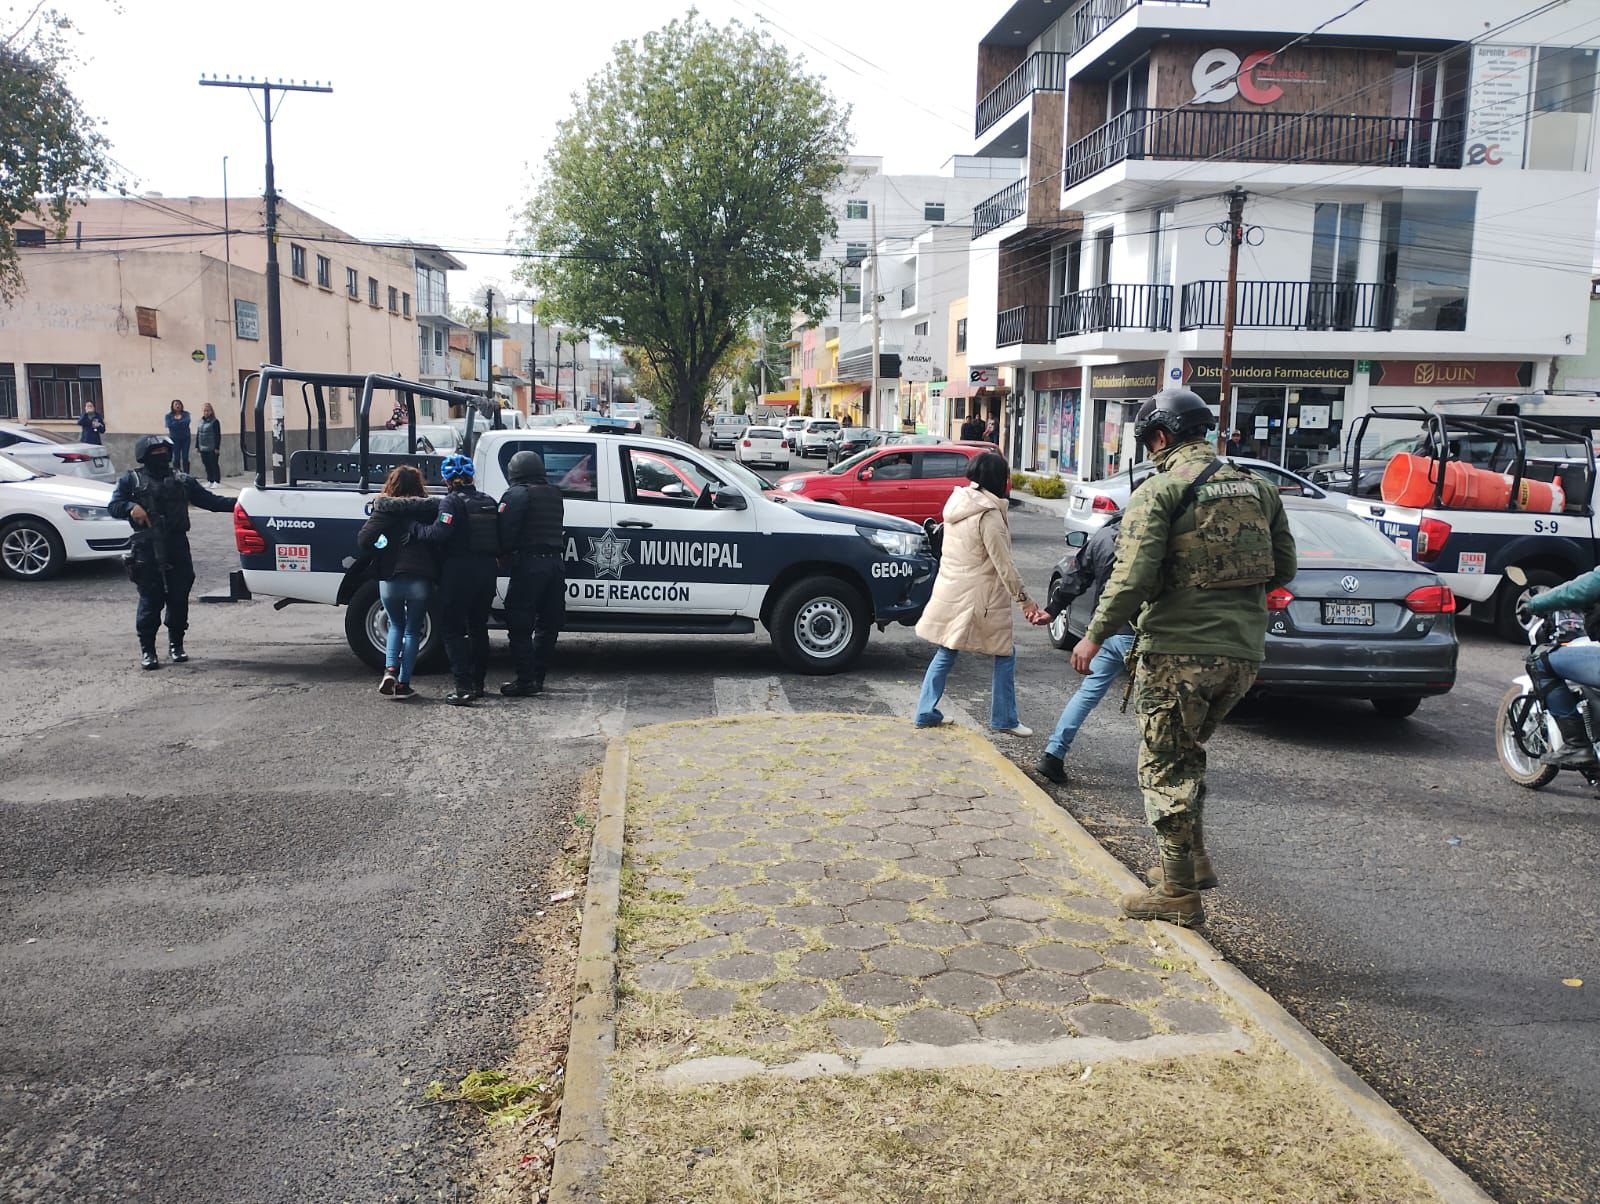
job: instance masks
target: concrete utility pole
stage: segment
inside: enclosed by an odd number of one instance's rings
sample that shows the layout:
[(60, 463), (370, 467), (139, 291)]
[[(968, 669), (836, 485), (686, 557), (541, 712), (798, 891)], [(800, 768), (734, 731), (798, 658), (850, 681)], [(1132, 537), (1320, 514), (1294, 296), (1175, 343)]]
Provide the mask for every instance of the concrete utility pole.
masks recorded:
[(1222, 345), (1222, 357), (1219, 385), (1219, 422), (1217, 441), (1219, 450), (1225, 447), (1232, 425), (1232, 410), (1231, 401), (1233, 338), (1236, 315), (1239, 247), (1244, 238), (1243, 211), (1247, 193), (1237, 186), (1228, 193), (1229, 211), (1225, 226), (1229, 249), (1229, 258)]
[(874, 205), (871, 220), (872, 286), (872, 343), (871, 392), (868, 404), (864, 412), (864, 424), (870, 429), (876, 429), (877, 424), (875, 420), (878, 402), (879, 378), (881, 359), (881, 337), (878, 288), (880, 277), (876, 228), (876, 207)]
[[(267, 246), (265, 271), (267, 295), (268, 357), (272, 365), (283, 366), (279, 261), (277, 257), (277, 200), (272, 143), (273, 92), (309, 92), (332, 93), (332, 85), (278, 80), (234, 79), (230, 76), (213, 77), (199, 79), (200, 86), (240, 88), (262, 91), (262, 113), (265, 129), (265, 219)], [(274, 379), (271, 383), (272, 463), (274, 483), (283, 484), (287, 479), (287, 459), (282, 382)]]
[(493, 324), (494, 290), (486, 287), (486, 328), (485, 351), (486, 397), (493, 407), (492, 416), (492, 429), (501, 429), (503, 425), (500, 413), (500, 407), (494, 395), (493, 338)]

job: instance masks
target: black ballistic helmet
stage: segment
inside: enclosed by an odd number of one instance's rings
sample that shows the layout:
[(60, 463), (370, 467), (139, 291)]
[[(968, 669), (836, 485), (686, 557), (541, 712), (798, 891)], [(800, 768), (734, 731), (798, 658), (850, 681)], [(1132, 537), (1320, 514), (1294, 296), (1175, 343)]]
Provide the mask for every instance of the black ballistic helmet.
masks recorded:
[(144, 464), (155, 449), (165, 449), (165, 454), (171, 457), (173, 450), (173, 442), (167, 435), (147, 435), (140, 438), (135, 444), (135, 457), (137, 462)]
[(544, 483), (547, 479), (545, 464), (541, 456), (536, 452), (525, 450), (516, 453), (511, 457), (507, 465), (507, 480), (513, 484), (525, 484)]
[(1185, 388), (1170, 388), (1161, 391), (1144, 402), (1137, 413), (1134, 428), (1135, 439), (1142, 445), (1148, 446), (1147, 435), (1156, 430), (1166, 431), (1175, 442), (1184, 442), (1202, 438), (1218, 422), (1209, 407), (1197, 394)]

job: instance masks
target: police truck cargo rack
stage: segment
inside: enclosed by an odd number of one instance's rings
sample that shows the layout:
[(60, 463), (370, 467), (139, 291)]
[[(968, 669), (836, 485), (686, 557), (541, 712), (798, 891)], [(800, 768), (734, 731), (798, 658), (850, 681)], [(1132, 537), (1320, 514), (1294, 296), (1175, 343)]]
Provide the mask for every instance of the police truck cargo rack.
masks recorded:
[[(254, 595), (346, 606), (345, 633), (351, 648), (366, 664), (382, 669), (386, 624), (375, 582), (352, 573), (358, 532), (389, 470), (402, 463), (419, 467), (431, 492), (441, 492), (440, 457), (414, 453), (373, 454), (368, 446), (372, 408), (386, 415), (397, 398), (407, 416), (408, 446), (415, 450), (416, 398), (425, 397), (468, 410), (468, 445), (481, 490), (498, 498), (506, 488), (505, 465), (518, 450), (538, 451), (564, 499), (568, 631), (641, 634), (750, 634), (761, 623), (782, 663), (798, 673), (828, 674), (845, 670), (858, 659), (873, 625), (915, 624), (930, 597), (936, 565), (921, 528), (905, 520), (857, 509), (767, 498), (765, 481), (748, 470), (672, 440), (577, 428), (473, 429), (474, 397), (398, 377), (299, 372), (267, 366), (261, 373), (254, 400), (256, 484), (240, 492), (234, 530), (245, 582)], [(290, 454), (285, 485), (268, 482), (265, 425), (269, 392), (273, 382), (297, 386), (317, 415), (314, 433), (308, 418), (308, 448)], [(330, 387), (358, 392), (356, 452), (329, 450), (322, 393)], [(437, 622), (426, 627), (421, 663), (436, 662), (440, 652)], [(498, 582), (494, 614), (501, 621), (507, 579)]]
[[(1380, 446), (1408, 445), (1413, 476), (1403, 502), (1366, 497), (1349, 497), (1347, 506), (1420, 563), (1437, 572), (1462, 601), (1472, 603), (1474, 617), (1491, 621), (1506, 639), (1524, 639), (1516, 617), (1518, 603), (1527, 595), (1595, 568), (1597, 561), (1594, 524), (1596, 475), (1592, 428), (1600, 422), (1600, 405), (1564, 406), (1555, 414), (1546, 394), (1439, 403), (1432, 409), (1410, 406), (1375, 406), (1355, 424), (1345, 450), (1352, 481), (1360, 481), (1364, 457)], [(1466, 468), (1495, 475), (1494, 508), (1462, 503), (1456, 486), (1470, 476)], [(1512, 565), (1524, 570), (1528, 584), (1514, 584), (1504, 573)], [(1396, 498), (1396, 476), (1387, 494)]]

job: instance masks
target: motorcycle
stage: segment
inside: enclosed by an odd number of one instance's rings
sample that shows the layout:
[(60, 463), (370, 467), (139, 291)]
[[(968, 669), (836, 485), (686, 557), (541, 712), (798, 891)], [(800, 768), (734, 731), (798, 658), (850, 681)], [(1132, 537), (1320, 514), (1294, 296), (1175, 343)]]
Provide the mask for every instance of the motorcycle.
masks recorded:
[[(1529, 617), (1526, 625), (1530, 646), (1524, 661), (1528, 671), (1516, 678), (1501, 702), (1496, 717), (1496, 741), (1499, 760), (1506, 775), (1515, 783), (1529, 789), (1539, 789), (1552, 782), (1563, 769), (1544, 760), (1567, 747), (1556, 721), (1547, 710), (1548, 688), (1540, 685), (1533, 670), (1540, 660), (1559, 647), (1595, 644), (1585, 633), (1583, 615), (1564, 611), (1545, 616)], [(1589, 734), (1600, 731), (1600, 690), (1568, 683), (1579, 698), (1579, 710)], [(1574, 769), (1594, 788), (1600, 791), (1600, 765), (1592, 764)], [(1518, 567), (1505, 570), (1515, 585), (1526, 586), (1526, 577)]]

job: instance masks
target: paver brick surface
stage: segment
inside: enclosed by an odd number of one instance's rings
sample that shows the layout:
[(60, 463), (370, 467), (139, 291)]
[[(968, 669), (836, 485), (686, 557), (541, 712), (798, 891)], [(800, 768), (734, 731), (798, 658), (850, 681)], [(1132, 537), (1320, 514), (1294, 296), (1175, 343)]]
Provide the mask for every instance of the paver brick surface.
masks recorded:
[[(1158, 1032), (1179, 1037), (1228, 1032), (1235, 1026), (1219, 993), (1163, 942), (1162, 930), (1121, 920), (1113, 891), (1077, 861), (1073, 852), (988, 763), (933, 735), (928, 755), (909, 766), (903, 752), (910, 729), (898, 720), (858, 717), (842, 747), (792, 718), (672, 730), (672, 739), (635, 746), (624, 865), (636, 871), (624, 893), (618, 944), (623, 980), (652, 999), (648, 1031), (682, 1033), (682, 1048), (779, 1065), (809, 1053), (857, 1056), (885, 1045), (1026, 1047), (1081, 1036), (1133, 1043)], [(619, 1023), (619, 1051), (629, 1038), (625, 1017)], [(739, 725), (765, 722), (756, 736)]]

